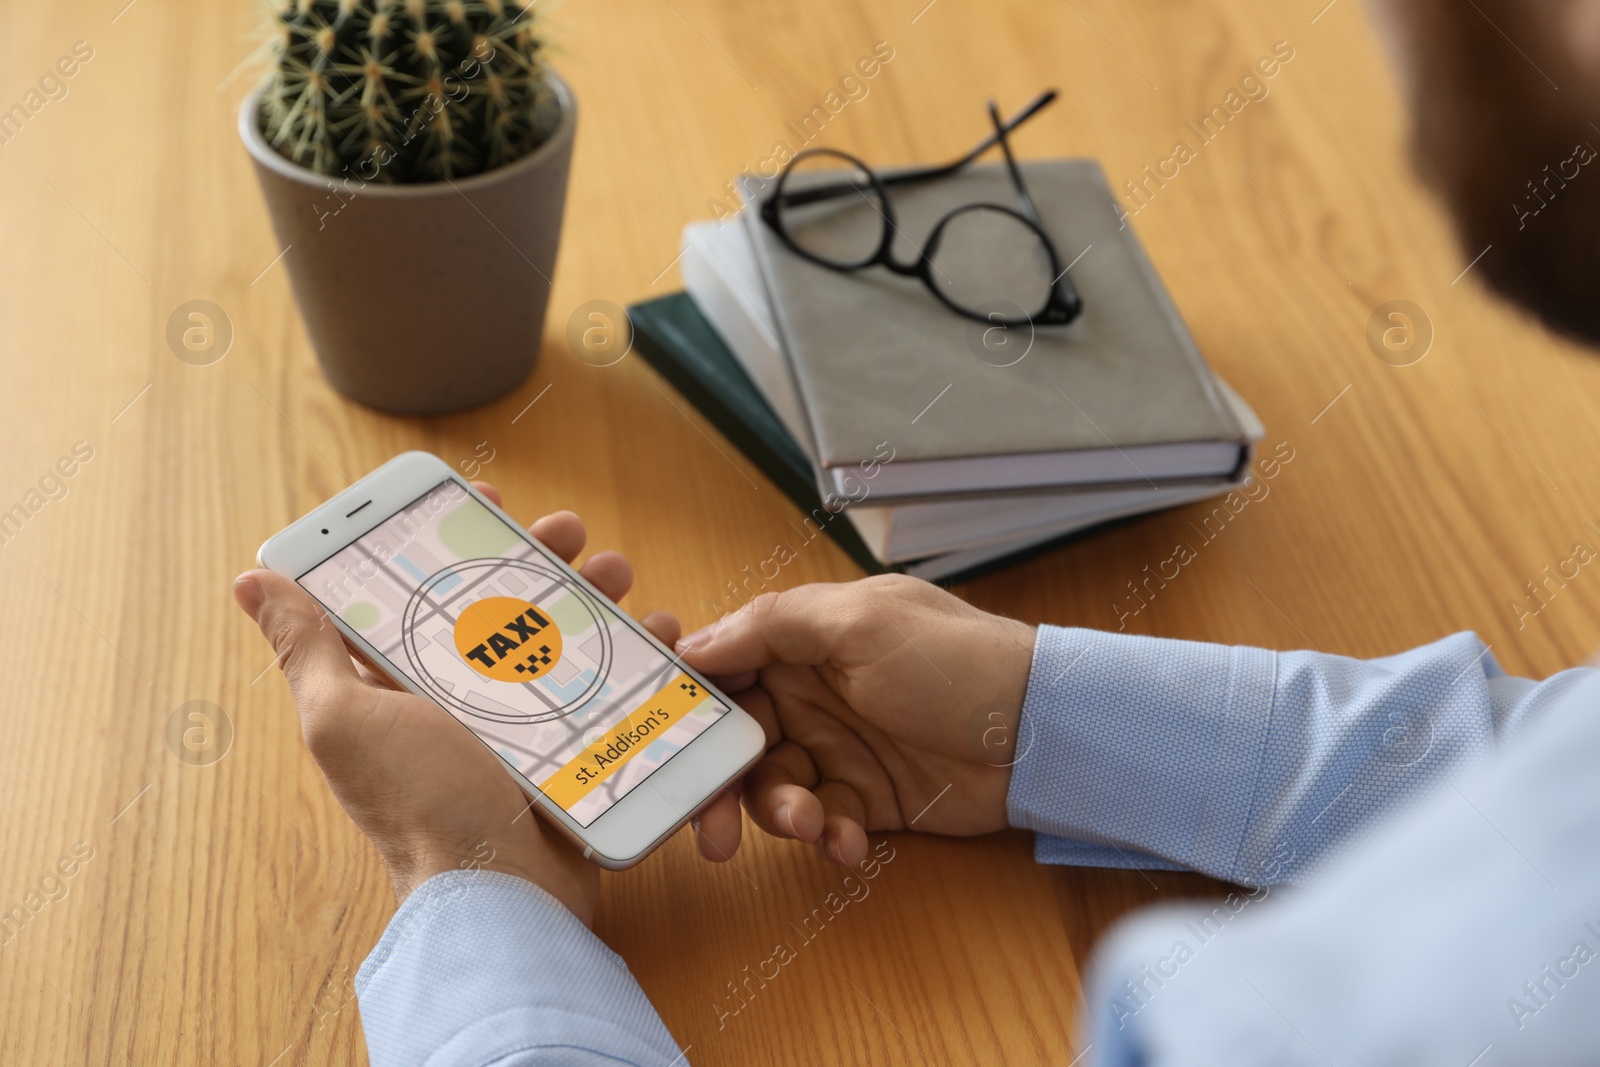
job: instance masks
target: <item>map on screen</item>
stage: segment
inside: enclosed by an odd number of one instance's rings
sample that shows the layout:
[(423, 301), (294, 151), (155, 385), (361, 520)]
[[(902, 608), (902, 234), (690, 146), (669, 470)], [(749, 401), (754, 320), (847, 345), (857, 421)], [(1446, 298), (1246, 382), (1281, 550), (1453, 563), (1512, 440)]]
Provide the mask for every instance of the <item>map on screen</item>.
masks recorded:
[(587, 826), (723, 715), (728, 709), (614, 611), (451, 479), (443, 482), (298, 579), (302, 586), (583, 826)]

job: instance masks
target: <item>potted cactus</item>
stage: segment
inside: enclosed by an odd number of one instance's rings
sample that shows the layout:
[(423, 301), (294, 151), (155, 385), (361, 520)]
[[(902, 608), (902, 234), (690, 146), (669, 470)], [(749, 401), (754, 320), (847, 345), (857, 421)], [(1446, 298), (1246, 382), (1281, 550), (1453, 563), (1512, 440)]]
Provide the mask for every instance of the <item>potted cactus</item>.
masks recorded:
[(516, 387), (531, 370), (537, 357), (561, 227), (576, 113), (570, 90), (545, 64), (545, 47), (531, 8), (516, 0), (296, 0), (275, 16), (271, 70), (239, 110), (239, 132), (252, 158), (301, 312), (325, 374), (337, 389), (359, 402), (395, 413), (439, 413), (483, 404)]

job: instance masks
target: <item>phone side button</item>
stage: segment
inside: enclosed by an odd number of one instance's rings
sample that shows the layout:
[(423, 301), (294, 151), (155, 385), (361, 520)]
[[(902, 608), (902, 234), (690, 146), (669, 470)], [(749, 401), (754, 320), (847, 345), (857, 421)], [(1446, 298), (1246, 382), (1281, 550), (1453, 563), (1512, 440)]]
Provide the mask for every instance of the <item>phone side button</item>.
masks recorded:
[(592, 846), (586, 846), (582, 856), (583, 859), (587, 860), (593, 855), (594, 851)]

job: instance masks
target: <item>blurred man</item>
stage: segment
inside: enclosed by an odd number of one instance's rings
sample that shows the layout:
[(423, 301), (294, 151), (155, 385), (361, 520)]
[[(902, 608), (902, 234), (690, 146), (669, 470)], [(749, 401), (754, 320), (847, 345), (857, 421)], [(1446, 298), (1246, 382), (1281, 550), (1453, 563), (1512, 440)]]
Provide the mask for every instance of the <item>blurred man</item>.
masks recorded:
[(1551, 328), (1587, 342), (1600, 342), (1600, 299), (1596, 299), (1594, 250), (1600, 247), (1600, 187), (1594, 163), (1600, 141), (1600, 4), (1592, 0), (1467, 0), (1380, 0), (1373, 9), (1394, 50), (1410, 104), (1413, 160), (1419, 172), (1442, 195), (1456, 223), (1463, 252), (1469, 260), (1489, 248), (1475, 269), (1493, 288), (1537, 314)]

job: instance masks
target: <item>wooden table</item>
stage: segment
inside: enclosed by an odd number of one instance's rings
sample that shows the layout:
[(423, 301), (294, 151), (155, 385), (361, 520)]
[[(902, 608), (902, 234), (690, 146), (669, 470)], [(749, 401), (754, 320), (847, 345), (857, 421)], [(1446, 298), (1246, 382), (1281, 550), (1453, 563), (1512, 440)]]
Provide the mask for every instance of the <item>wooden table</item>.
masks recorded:
[[(0, 1061), (19, 1064), (322, 1064), (364, 1059), (350, 979), (393, 910), (386, 879), (303, 750), (287, 690), (255, 628), (232, 605), (228, 584), (265, 536), (403, 448), (429, 448), (454, 463), (486, 443), (496, 457), (483, 469), (522, 517), (565, 506), (584, 514), (595, 546), (624, 550), (637, 567), (634, 613), (667, 607), (700, 625), (729, 577), (765, 553), (797, 511), (634, 356), (602, 370), (565, 349), (566, 316), (589, 299), (626, 303), (674, 289), (679, 232), (875, 46), (888, 41), (895, 55), (820, 140), (883, 162), (944, 160), (982, 134), (986, 96), (1012, 107), (1052, 85), (1064, 98), (1017, 139), (1024, 155), (1097, 155), (1117, 186), (1161, 161), (1279, 40), (1295, 50), (1268, 87), (1152, 196), (1134, 222), (1208, 357), (1295, 455), (1272, 484), (1126, 625), (1137, 632), (1374, 656), (1475, 628), (1511, 672), (1544, 674), (1580, 661), (1600, 640), (1600, 579), (1582, 570), (1533, 615), (1524, 585), (1597, 534), (1600, 364), (1485, 297), (1437, 210), (1406, 170), (1397, 93), (1355, 0), (1138, 5), (1102, 0), (1034, 4), (996, 0), (570, 2), (558, 11), (564, 69), (583, 107), (563, 248), (541, 367), (513, 396), (458, 418), (399, 420), (355, 407), (328, 389), (309, 349), (234, 122), (254, 18), (248, 2), (112, 1), (14, 7), (0, 41), (0, 107), (8, 107), (80, 39), (94, 56), (0, 151), (0, 511), (19, 503), (78, 441), (93, 455), (0, 551), (0, 674), (6, 685), (0, 753), (0, 909), (55, 887), (0, 953)], [(699, 863), (682, 836), (634, 873), (607, 877), (597, 931), (626, 958), (694, 1063), (1063, 1063), (1076, 1055), (1081, 966), (1106, 925), (1146, 901), (1217, 890), (1198, 877), (1036, 867), (1026, 833), (968, 841), (892, 838), (896, 856), (871, 889), (720, 1029), (714, 1004), (840, 881), (805, 849), (756, 839), (732, 867)], [(958, 590), (974, 604), (1030, 620), (1115, 628), (1129, 582), (1192, 536), (1198, 506), (1141, 519)], [(222, 306), (237, 334), (226, 359), (201, 368), (178, 361), (164, 339), (170, 313), (193, 298)], [(1436, 334), (1422, 362), (1392, 367), (1368, 348), (1368, 317), (1394, 298), (1422, 306)], [(235, 733), (229, 754), (209, 767), (180, 763), (167, 741), (174, 709), (197, 699), (223, 708)], [(845, 556), (821, 542), (783, 571), (790, 583), (855, 577)], [(60, 883), (46, 878), (75, 849), (91, 857)]]

